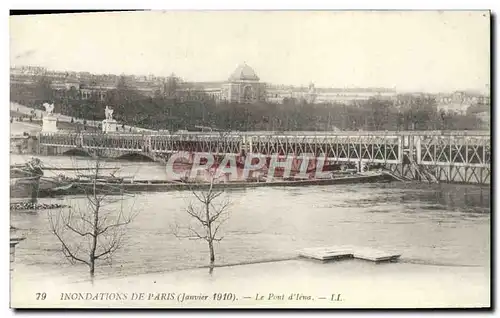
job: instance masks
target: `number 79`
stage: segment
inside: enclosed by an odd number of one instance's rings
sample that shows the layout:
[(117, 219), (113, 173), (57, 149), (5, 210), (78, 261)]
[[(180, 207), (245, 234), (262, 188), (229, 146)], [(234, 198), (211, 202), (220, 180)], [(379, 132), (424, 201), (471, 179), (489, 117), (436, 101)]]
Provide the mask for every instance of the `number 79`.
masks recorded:
[(43, 293), (36, 293), (36, 300), (45, 300), (46, 298), (46, 294), (45, 292)]

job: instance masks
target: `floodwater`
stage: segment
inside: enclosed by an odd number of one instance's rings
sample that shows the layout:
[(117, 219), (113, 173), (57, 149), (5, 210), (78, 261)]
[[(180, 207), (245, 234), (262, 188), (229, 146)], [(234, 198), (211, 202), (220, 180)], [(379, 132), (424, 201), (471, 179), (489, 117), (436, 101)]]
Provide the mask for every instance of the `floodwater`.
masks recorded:
[[(229, 191), (226, 196), (231, 200), (230, 217), (221, 230), (223, 240), (216, 244), (216, 264), (255, 262), (268, 259), (294, 257), (299, 248), (335, 245), (356, 245), (373, 247), (402, 253), (402, 264), (393, 266), (402, 266), (407, 263), (461, 267), (473, 267), (489, 273), (490, 259), (490, 188), (466, 185), (406, 184), (396, 182), (387, 184), (366, 184), (315, 186), (300, 188), (259, 188)], [(172, 225), (187, 225), (191, 221), (184, 210), (195, 197), (188, 191), (172, 192), (137, 194), (126, 199), (121, 207), (120, 202), (110, 203), (109, 208), (138, 214), (127, 229), (123, 246), (113, 257), (111, 265), (102, 263), (96, 270), (97, 277), (110, 278), (169, 271), (208, 265), (208, 251), (205, 241), (180, 239), (171, 234)], [(62, 255), (59, 243), (50, 231), (48, 211), (31, 212), (11, 211), (11, 225), (21, 229), (27, 238), (16, 247), (16, 275), (39, 278), (64, 277), (70, 280), (81, 280), (88, 274), (84, 265), (71, 265)], [(113, 161), (105, 164), (110, 167), (121, 167), (118, 175), (165, 179), (164, 167), (155, 163)], [(46, 166), (57, 167), (89, 166), (86, 158), (40, 157)], [(66, 198), (48, 198), (40, 201), (66, 203), (78, 206), (85, 202), (84, 198), (75, 196)], [(31, 157), (27, 156), (11, 155), (11, 163), (19, 163)]]

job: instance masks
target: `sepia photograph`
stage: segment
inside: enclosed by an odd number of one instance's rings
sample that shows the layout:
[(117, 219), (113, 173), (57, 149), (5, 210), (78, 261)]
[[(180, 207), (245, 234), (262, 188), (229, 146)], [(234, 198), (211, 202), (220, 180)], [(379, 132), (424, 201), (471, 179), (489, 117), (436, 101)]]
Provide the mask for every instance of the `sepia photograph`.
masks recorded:
[(93, 12), (9, 14), (10, 94), (10, 308), (123, 308), (291, 308), (366, 309), (491, 308), (492, 219), (491, 214), (491, 12), (487, 10), (403, 11), (350, 10), (286, 11), (184, 11), (154, 10)]

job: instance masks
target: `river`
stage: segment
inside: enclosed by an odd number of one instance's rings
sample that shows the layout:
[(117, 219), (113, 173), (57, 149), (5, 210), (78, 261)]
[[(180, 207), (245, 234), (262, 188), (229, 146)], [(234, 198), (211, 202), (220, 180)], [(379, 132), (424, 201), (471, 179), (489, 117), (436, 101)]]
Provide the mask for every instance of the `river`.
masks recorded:
[[(490, 186), (482, 186), (393, 182), (386, 184), (366, 184), (315, 186), (300, 188), (259, 188), (229, 191), (226, 195), (231, 200), (230, 217), (221, 232), (224, 239), (215, 246), (217, 263), (222, 264), (259, 261), (267, 259), (293, 257), (299, 248), (335, 245), (360, 245), (402, 252), (401, 262), (423, 264), (480, 267), (489, 273), (490, 259)], [(103, 264), (97, 268), (96, 275), (100, 277), (116, 277), (175, 270), (207, 265), (208, 255), (206, 242), (177, 238), (170, 233), (172, 225), (189, 223), (185, 208), (195, 197), (188, 191), (174, 192), (138, 194), (123, 201), (124, 211), (133, 211), (137, 215), (127, 229), (123, 247), (115, 254), (111, 265)], [(71, 265), (64, 259), (57, 240), (50, 231), (47, 211), (11, 211), (11, 225), (21, 229), (27, 238), (16, 247), (16, 268), (21, 274), (42, 277), (66, 277), (73, 280), (85, 277), (87, 270), (81, 265)], [(157, 163), (109, 161), (105, 165), (120, 168), (118, 175), (165, 179), (165, 168)], [(88, 159), (71, 157), (40, 157), (45, 165), (51, 167), (91, 166)], [(81, 197), (41, 199), (41, 202), (62, 202), (78, 205), (86, 201)], [(25, 161), (29, 156), (11, 155), (11, 164)], [(116, 201), (108, 207), (118, 209), (121, 203)]]

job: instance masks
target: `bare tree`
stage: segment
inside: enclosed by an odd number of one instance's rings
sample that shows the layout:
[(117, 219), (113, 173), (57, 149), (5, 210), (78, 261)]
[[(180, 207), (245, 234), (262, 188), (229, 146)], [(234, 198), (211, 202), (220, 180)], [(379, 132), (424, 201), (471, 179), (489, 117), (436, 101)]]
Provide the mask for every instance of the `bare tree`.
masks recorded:
[(219, 242), (223, 240), (224, 236), (220, 236), (220, 231), (221, 227), (229, 218), (229, 209), (231, 202), (228, 198), (222, 198), (221, 195), (226, 191), (217, 189), (217, 184), (216, 182), (219, 178), (216, 171), (207, 171), (208, 178), (208, 182), (202, 183), (197, 183), (191, 188), (191, 192), (195, 198), (194, 202), (189, 203), (185, 211), (189, 217), (191, 222), (185, 226), (174, 225), (171, 230), (172, 234), (179, 238), (184, 238), (196, 240), (202, 240), (206, 242), (208, 248), (210, 264), (210, 269), (213, 270), (213, 266), (215, 262), (215, 255), (214, 242)]
[[(97, 156), (92, 174), (88, 176), (90, 180), (79, 185), (85, 194), (83, 207), (72, 203), (69, 209), (61, 209), (55, 214), (49, 213), (49, 219), (51, 230), (60, 243), (63, 255), (73, 264), (82, 263), (88, 266), (92, 282), (94, 281), (95, 269), (99, 261), (111, 264), (114, 253), (123, 246), (127, 225), (136, 217), (133, 213), (124, 213), (124, 192), (119, 183), (113, 186), (104, 185), (99, 179), (102, 169), (101, 162)], [(119, 207), (109, 207), (109, 205), (117, 202), (121, 203)]]

